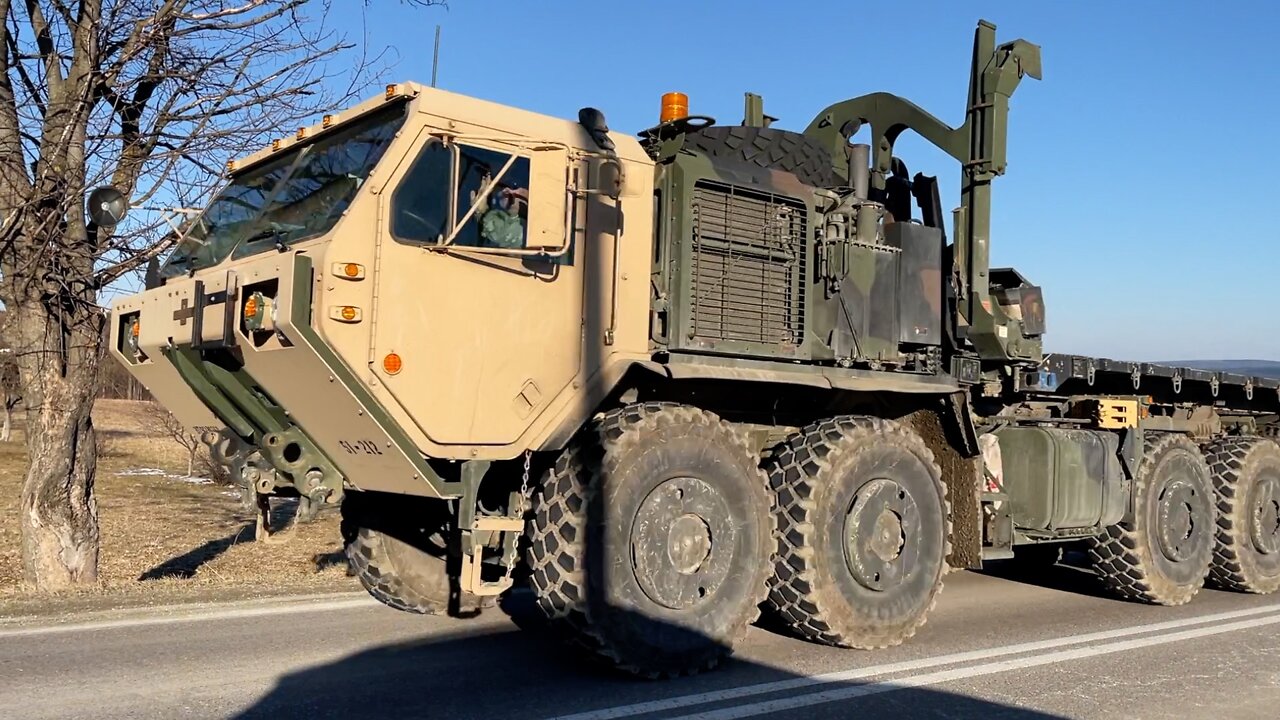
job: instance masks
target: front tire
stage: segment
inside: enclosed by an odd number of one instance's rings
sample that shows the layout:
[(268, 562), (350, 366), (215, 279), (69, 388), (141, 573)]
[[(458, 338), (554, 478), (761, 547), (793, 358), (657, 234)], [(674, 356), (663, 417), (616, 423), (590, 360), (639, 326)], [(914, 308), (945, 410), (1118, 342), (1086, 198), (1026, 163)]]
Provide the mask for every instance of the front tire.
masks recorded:
[(630, 673), (651, 678), (684, 675), (711, 668), (730, 653), (755, 618), (766, 591), (769, 545), (769, 504), (763, 475), (746, 440), (715, 415), (695, 408), (667, 403), (644, 403), (612, 411), (586, 429), (561, 456), (544, 480), (528, 531), (530, 579), (538, 607), (556, 629), (604, 663)]
[[(450, 610), (451, 581), (448, 570), (448, 555), (451, 518), (446, 504), (440, 500), (350, 492), (342, 503), (342, 533), (349, 564), (368, 593), (387, 606), (410, 613), (429, 615), (447, 614)], [(456, 610), (460, 612), (473, 612), (496, 604), (496, 597), (480, 598), (469, 593), (461, 593)]]
[(1258, 594), (1271, 594), (1280, 589), (1280, 446), (1274, 440), (1256, 437), (1230, 437), (1222, 440), (1209, 447), (1208, 454), (1219, 510), (1213, 560), (1209, 583), (1221, 589)]
[(1208, 575), (1213, 554), (1216, 513), (1213, 487), (1209, 468), (1199, 448), (1186, 436), (1173, 433), (1153, 433), (1146, 436), (1144, 457), (1134, 484), (1134, 510), (1130, 520), (1111, 526), (1102, 535), (1089, 540), (1089, 551), (1094, 567), (1111, 593), (1123, 599), (1168, 606), (1187, 604), (1198, 592)]
[(915, 634), (925, 621), (941, 590), (949, 552), (950, 520), (945, 486), (933, 455), (919, 435), (898, 422), (866, 417), (838, 417), (810, 426), (784, 444), (769, 464), (769, 477), (777, 508), (777, 556), (768, 604), (794, 632), (814, 642), (841, 647), (873, 649), (898, 645)]

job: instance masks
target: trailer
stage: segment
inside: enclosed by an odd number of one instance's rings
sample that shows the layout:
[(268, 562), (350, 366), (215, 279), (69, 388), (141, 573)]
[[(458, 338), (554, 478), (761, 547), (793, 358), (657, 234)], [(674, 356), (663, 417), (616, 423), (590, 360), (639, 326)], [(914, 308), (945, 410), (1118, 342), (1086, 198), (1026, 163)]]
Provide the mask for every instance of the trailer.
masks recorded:
[[(1007, 558), (1054, 559), (1063, 547), (1081, 548), (1116, 598), (1161, 605), (1189, 603), (1204, 584), (1258, 594), (1280, 589), (1280, 380), (1042, 351), (1047, 319), (1042, 289), (1013, 268), (990, 268), (992, 181), (1005, 173), (1009, 101), (1022, 79), (1041, 77), (1040, 48), (1021, 39), (997, 45), (994, 25), (981, 21), (976, 29), (963, 122), (953, 127), (899, 96), (877, 92), (828, 105), (802, 130), (781, 129), (748, 92), (741, 124), (691, 114), (684, 94), (664, 95), (658, 123), (634, 136), (609, 130), (603, 111), (584, 107), (576, 120), (555, 118), (407, 82), (228, 164), (227, 182), (139, 293), (112, 307), (112, 354), (178, 418), (204, 435), (262, 508), (275, 497), (297, 497), (304, 514), (340, 504), (348, 559), (367, 590), (387, 605), (412, 613), (486, 612), (515, 587), (527, 588), (549, 625), (596, 659), (642, 677), (668, 677), (714, 667), (763, 612), (811, 642), (866, 650), (904, 643), (924, 624), (949, 571)], [(958, 163), (960, 200), (947, 231), (937, 178), (911, 172), (894, 145), (906, 131), (924, 138)]]

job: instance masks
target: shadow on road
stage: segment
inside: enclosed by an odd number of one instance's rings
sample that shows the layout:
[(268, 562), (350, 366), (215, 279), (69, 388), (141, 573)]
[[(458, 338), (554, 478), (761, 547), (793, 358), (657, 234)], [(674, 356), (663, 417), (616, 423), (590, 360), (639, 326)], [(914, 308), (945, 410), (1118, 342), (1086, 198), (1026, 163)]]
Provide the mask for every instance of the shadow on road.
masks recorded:
[[(522, 631), (504, 624), (466, 633), (382, 646), (283, 676), (271, 691), (235, 718), (430, 718), (469, 719), (492, 718), (528, 720), (557, 717), (715, 691), (731, 696), (716, 702), (624, 713), (614, 717), (678, 718), (716, 710), (737, 710), (715, 717), (832, 718), (888, 717), (959, 720), (1054, 720), (1059, 717), (926, 687), (914, 688), (867, 681), (815, 684), (764, 692), (744, 690), (756, 685), (798, 680), (795, 673), (732, 657), (717, 670), (692, 677), (661, 681), (642, 681), (598, 666), (551, 637), (534, 617), (531, 604), (523, 598), (505, 603), (503, 608)], [(745, 706), (765, 701), (781, 701), (781, 709), (771, 714), (757, 714)], [(821, 703), (805, 702), (814, 693), (835, 691), (848, 696)], [(872, 654), (849, 651), (849, 665), (866, 661)]]
[(987, 563), (983, 569), (971, 571), (976, 574), (1048, 589), (1104, 599), (1114, 599), (1114, 595), (1107, 591), (1090, 565), (1087, 555), (1079, 551), (1067, 551), (1060, 562), (1040, 566), (1021, 564), (1015, 561), (999, 561)]

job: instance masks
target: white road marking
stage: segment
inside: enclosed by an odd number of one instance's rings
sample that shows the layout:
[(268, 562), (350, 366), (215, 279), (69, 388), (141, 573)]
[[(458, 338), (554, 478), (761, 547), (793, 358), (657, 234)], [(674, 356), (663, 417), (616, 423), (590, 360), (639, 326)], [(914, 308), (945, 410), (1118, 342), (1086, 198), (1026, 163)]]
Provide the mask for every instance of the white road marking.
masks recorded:
[(150, 615), (139, 617), (26, 627), (0, 628), (0, 638), (22, 637), (176, 624), (201, 621), (233, 620), (308, 612), (323, 612), (373, 607), (380, 605), (374, 599), (366, 597), (339, 599), (316, 602), (300, 602), (276, 603), (272, 605), (215, 609), (201, 612), (190, 606), (172, 606), (158, 611), (175, 613), (170, 615)]
[(901, 679), (882, 681), (743, 705), (678, 717), (671, 720), (732, 720), (905, 689), (916, 688), (1015, 670), (1019, 670), (1204, 637), (1280, 623), (1280, 613), (1274, 616), (1142, 638), (1056, 652), (1045, 655), (1027, 657), (912, 676)]
[(1058, 648), (1265, 614), (1280, 611), (1280, 604), (1127, 627), (1105, 631), (1016, 644), (860, 668), (712, 691), (589, 711), (554, 718), (550, 720), (607, 720), (730, 700), (830, 683), (845, 682), (874, 676), (906, 672), (953, 664)]

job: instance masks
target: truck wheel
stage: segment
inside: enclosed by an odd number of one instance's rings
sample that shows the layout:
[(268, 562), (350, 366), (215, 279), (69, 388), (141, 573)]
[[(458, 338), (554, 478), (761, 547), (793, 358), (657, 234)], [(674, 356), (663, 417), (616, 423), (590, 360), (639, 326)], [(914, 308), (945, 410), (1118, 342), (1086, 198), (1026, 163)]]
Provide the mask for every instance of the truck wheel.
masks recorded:
[(586, 429), (562, 455), (543, 481), (528, 530), (530, 581), (538, 607), (556, 629), (612, 667), (649, 678), (672, 677), (711, 668), (730, 653), (755, 618), (765, 594), (770, 544), (768, 499), (763, 475), (746, 440), (715, 415), (695, 408), (666, 403), (644, 403), (612, 411)]
[(1089, 553), (1095, 568), (1110, 591), (1121, 598), (1155, 604), (1171, 606), (1188, 603), (1204, 584), (1212, 560), (1216, 514), (1214, 496), (1209, 467), (1197, 446), (1186, 436), (1172, 432), (1146, 435), (1144, 458), (1134, 484), (1134, 510), (1132, 519), (1107, 528), (1104, 533), (1089, 540)]
[(950, 521), (946, 489), (931, 451), (914, 431), (896, 422), (867, 417), (840, 417), (813, 424), (786, 442), (769, 462), (769, 479), (777, 506), (777, 553), (768, 604), (795, 632), (812, 641), (835, 646), (868, 649), (896, 646), (910, 637), (923, 625), (941, 589), (949, 551)]
[[(444, 502), (422, 498), (394, 498), (366, 497), (366, 493), (347, 493), (342, 506), (342, 529), (348, 561), (363, 586), (373, 597), (389, 607), (412, 613), (431, 615), (446, 614), (449, 608), (450, 584), (447, 561), (448, 508)], [(459, 611), (473, 611), (496, 604), (496, 598), (480, 598), (464, 592), (459, 602)]]
[(1216, 495), (1218, 515), (1214, 555), (1209, 578), (1210, 584), (1222, 589), (1269, 595), (1280, 588), (1280, 446), (1273, 440), (1254, 437), (1233, 437), (1221, 440), (1210, 447), (1208, 453)]

